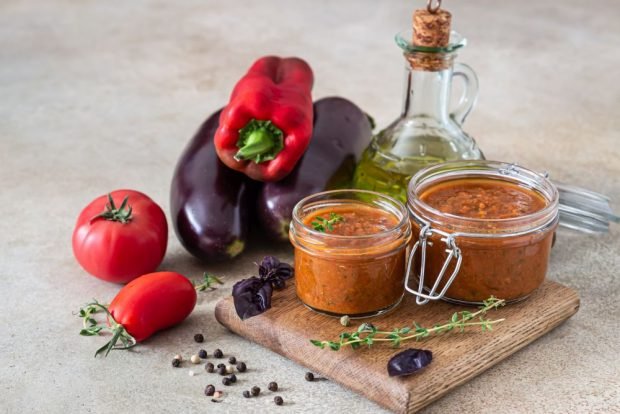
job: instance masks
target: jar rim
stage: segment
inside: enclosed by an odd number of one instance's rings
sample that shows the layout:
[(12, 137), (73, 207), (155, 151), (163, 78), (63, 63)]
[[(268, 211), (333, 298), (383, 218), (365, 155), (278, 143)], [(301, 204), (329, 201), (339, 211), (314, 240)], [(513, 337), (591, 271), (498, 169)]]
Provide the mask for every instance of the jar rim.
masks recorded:
[[(407, 204), (413, 215), (415, 207), (427, 216), (442, 218), (457, 221), (464, 228), (470, 227), (479, 228), (479, 224), (501, 224), (504, 230), (512, 231), (516, 228), (526, 226), (530, 227), (535, 223), (543, 226), (555, 220), (558, 214), (559, 192), (553, 183), (544, 175), (513, 163), (487, 160), (478, 160), (474, 161), (456, 161), (437, 164), (418, 171), (411, 179), (408, 185), (407, 196)], [(425, 189), (437, 182), (441, 182), (447, 179), (462, 179), (464, 175), (486, 177), (523, 184), (528, 188), (535, 190), (543, 196), (547, 202), (545, 207), (532, 213), (510, 218), (484, 218), (466, 217), (441, 211), (429, 205), (418, 197), (418, 192), (421, 188)]]
[[(339, 189), (325, 191), (313, 194), (304, 198), (297, 203), (293, 210), (290, 228), (293, 230), (295, 225), (299, 226), (311, 236), (324, 239), (339, 240), (360, 240), (386, 237), (399, 232), (409, 224), (409, 216), (408, 211), (404, 204), (395, 198), (374, 191), (353, 189)], [(371, 204), (379, 208), (379, 207), (397, 217), (398, 221), (395, 225), (391, 227), (376, 233), (361, 235), (341, 235), (330, 233), (320, 232), (311, 227), (306, 225), (300, 217), (300, 213), (303, 207), (309, 205), (315, 199), (317, 203), (323, 199), (329, 201), (326, 197), (338, 195), (336, 194), (350, 195), (350, 198), (343, 198), (340, 200), (354, 200), (353, 195), (358, 194), (372, 196), (384, 201), (392, 206), (393, 210), (386, 208), (383, 205)], [(396, 216), (395, 211), (397, 211), (400, 217)]]

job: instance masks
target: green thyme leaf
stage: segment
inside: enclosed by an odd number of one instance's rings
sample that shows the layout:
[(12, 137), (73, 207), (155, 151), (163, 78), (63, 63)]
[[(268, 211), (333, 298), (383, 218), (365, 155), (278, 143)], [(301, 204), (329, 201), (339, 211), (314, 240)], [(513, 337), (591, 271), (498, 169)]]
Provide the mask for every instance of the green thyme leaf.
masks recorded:
[(310, 342), (314, 345), (321, 348), (322, 349), (324, 349), (325, 346), (323, 341), (316, 340), (312, 340), (311, 338)]
[(329, 212), (329, 219), (319, 216), (315, 217), (315, 220), (311, 222), (314, 230), (321, 232), (326, 232), (326, 229), (333, 232), (333, 225), (339, 222), (345, 221), (343, 217), (333, 212)]
[(369, 323), (362, 323), (358, 328), (357, 332), (359, 333), (364, 332), (369, 332), (374, 333), (378, 330), (377, 329), (373, 324)]
[(209, 272), (204, 272), (203, 277), (202, 283), (199, 284), (195, 284), (195, 289), (200, 292), (204, 291), (208, 289), (212, 290), (215, 289), (214, 284), (218, 284), (222, 285), (223, 283), (219, 278), (214, 275), (207, 273)]
[(95, 336), (99, 334), (99, 332), (104, 328), (100, 327), (94, 327), (90, 328), (83, 329), (80, 331), (80, 335), (85, 336)]

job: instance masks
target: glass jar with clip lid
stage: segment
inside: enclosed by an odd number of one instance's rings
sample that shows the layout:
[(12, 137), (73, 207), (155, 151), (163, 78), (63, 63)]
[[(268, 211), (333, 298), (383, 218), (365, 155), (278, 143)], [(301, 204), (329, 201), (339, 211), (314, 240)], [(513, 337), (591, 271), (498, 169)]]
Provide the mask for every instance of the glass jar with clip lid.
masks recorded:
[[(554, 234), (559, 220), (559, 195), (557, 189), (546, 176), (514, 164), (481, 160), (444, 163), (429, 167), (417, 173), (410, 182), (408, 190), (408, 203), (415, 243), (409, 256), (405, 289), (415, 295), (418, 305), (437, 299), (469, 304), (478, 304), (492, 296), (512, 302), (524, 299), (540, 286), (546, 276)], [(417, 288), (410, 287), (410, 279), (417, 279)]]

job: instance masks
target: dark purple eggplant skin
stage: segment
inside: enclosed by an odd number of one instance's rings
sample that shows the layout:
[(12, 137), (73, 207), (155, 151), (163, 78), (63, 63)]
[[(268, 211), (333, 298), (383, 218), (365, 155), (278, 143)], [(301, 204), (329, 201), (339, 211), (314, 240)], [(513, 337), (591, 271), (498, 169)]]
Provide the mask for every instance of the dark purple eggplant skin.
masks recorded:
[(281, 181), (265, 183), (259, 193), (257, 204), (258, 218), (264, 230), (269, 237), (278, 241), (287, 241), (290, 222), (294, 206), (303, 198), (312, 194), (329, 189), (350, 187), (355, 167), (364, 149), (369, 145), (372, 135), (371, 123), (367, 115), (355, 104), (341, 97), (327, 97), (314, 102), (314, 113), (313, 134), (308, 149), (293, 171)]
[(218, 159), (213, 142), (213, 138), (219, 124), (220, 110), (210, 116), (202, 125), (185, 149), (177, 164), (172, 181), (170, 197), (171, 215), (174, 229), (178, 238), (187, 251), (203, 261), (220, 261), (231, 259), (241, 253), (245, 247), (249, 228), (250, 210), (254, 204), (253, 182), (243, 174), (229, 169)]

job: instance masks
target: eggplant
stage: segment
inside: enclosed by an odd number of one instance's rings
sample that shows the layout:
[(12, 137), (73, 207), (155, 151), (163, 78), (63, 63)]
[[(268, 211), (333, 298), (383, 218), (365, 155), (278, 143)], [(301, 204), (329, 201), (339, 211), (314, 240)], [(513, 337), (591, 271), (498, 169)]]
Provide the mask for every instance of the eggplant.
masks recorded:
[(289, 226), (294, 206), (304, 197), (327, 189), (344, 188), (350, 187), (356, 165), (362, 153), (369, 144), (372, 136), (371, 119), (355, 104), (343, 98), (337, 97), (329, 97), (315, 101), (314, 108), (313, 135), (308, 149), (293, 171), (281, 181), (265, 183), (259, 193), (257, 203), (258, 218), (267, 235), (276, 240), (283, 241), (288, 240)]
[(186, 147), (177, 164), (172, 181), (170, 197), (171, 212), (174, 229), (179, 240), (186, 250), (199, 259), (206, 261), (219, 261), (233, 258), (244, 250), (248, 233), (251, 207), (253, 203), (253, 182), (243, 174), (229, 169), (219, 160), (214, 146), (213, 139), (219, 124), (220, 110), (206, 120)]

